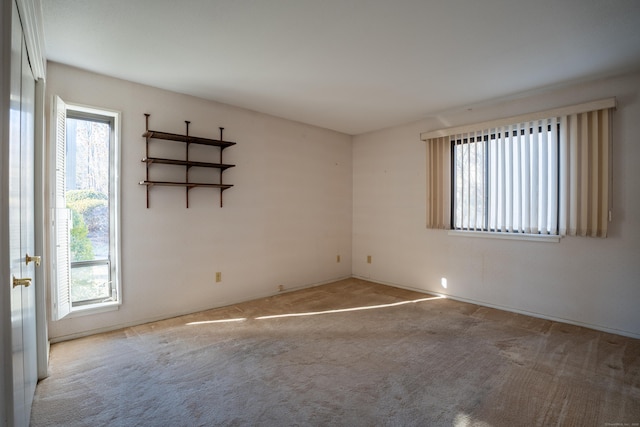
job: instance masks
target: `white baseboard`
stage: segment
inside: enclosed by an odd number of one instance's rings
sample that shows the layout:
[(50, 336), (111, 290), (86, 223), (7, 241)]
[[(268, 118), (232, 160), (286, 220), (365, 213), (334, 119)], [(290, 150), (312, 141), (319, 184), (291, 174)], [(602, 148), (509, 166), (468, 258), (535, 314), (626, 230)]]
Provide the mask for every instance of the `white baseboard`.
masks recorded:
[(181, 316), (242, 303), (254, 300), (283, 294), (335, 282), (353, 277), (349, 275), (335, 278), (326, 281), (310, 283), (288, 288), (282, 291), (257, 293), (247, 297), (234, 301), (224, 301), (217, 304), (205, 306), (191, 310), (170, 313), (129, 322), (125, 322), (66, 335), (54, 337), (49, 340), (51, 344), (80, 338), (101, 333), (109, 332), (157, 321), (165, 320)]
[(587, 323), (565, 318), (557, 317), (544, 314), (491, 303), (457, 296), (455, 295), (447, 294), (437, 291), (422, 289), (396, 283), (387, 282), (366, 277), (354, 275), (353, 277), (359, 279), (381, 284), (400, 288), (433, 295), (442, 296), (449, 299), (464, 302), (515, 313), (543, 319), (587, 328), (595, 330), (632, 338), (640, 339), (640, 334), (629, 331), (616, 329), (594, 324)]

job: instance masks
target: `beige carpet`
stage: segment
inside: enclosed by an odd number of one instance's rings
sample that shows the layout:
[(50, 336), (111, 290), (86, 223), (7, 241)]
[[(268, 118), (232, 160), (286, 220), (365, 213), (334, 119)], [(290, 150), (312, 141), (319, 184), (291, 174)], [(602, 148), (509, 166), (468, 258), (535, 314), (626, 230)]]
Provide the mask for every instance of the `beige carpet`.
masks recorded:
[[(640, 341), (559, 323), (509, 313), (358, 280), (352, 279), (332, 284), (53, 345), (51, 350), (50, 377), (38, 384), (32, 412), (32, 426), (318, 426), (578, 426), (637, 425), (640, 421)], [(308, 313), (303, 316), (278, 316), (296, 313)]]

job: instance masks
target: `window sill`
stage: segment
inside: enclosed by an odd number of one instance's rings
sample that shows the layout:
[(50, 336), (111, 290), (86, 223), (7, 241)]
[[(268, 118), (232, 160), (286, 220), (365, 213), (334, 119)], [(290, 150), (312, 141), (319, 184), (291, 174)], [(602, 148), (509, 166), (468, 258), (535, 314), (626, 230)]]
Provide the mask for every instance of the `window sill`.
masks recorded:
[(493, 239), (512, 240), (543, 242), (552, 242), (556, 243), (560, 242), (561, 236), (555, 235), (522, 234), (520, 233), (506, 233), (484, 232), (473, 231), (449, 230), (447, 235), (462, 237), (487, 238)]
[(118, 302), (110, 302), (104, 303), (94, 304), (72, 308), (71, 312), (64, 318), (66, 319), (101, 313), (119, 310), (121, 304)]

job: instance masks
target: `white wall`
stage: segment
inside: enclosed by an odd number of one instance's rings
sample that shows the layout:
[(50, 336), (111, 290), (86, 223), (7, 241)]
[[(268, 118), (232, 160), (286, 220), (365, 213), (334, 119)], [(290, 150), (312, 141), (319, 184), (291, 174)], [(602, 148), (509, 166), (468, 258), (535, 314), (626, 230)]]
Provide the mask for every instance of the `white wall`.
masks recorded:
[[(123, 306), (118, 311), (48, 323), (50, 336), (55, 340), (181, 314), (277, 293), (279, 284), (288, 289), (322, 283), (353, 275), (384, 283), (445, 294), (460, 299), (640, 337), (640, 168), (636, 164), (640, 159), (640, 74), (600, 81), (452, 111), (411, 124), (353, 137), (225, 105), (48, 63), (47, 103), (55, 93), (68, 101), (119, 110), (123, 112), (122, 202), (123, 260)], [(420, 132), (588, 101), (616, 95), (619, 105), (614, 117), (614, 218), (608, 239), (566, 238), (557, 243), (494, 240), (448, 236), (446, 232), (426, 229), (425, 147), (419, 138)], [(137, 183), (144, 178), (144, 142), (144, 113), (151, 113), (151, 128), (179, 133), (184, 131), (184, 120), (191, 120), (191, 134), (215, 138), (218, 126), (225, 126), (225, 137), (239, 143), (225, 152), (225, 161), (238, 165), (225, 173), (225, 181), (236, 185), (225, 193), (225, 208), (218, 208), (217, 190), (197, 189), (191, 193), (191, 207), (185, 210), (183, 189), (159, 188), (151, 190), (151, 209), (145, 209), (145, 189)], [(223, 272), (223, 284), (214, 284), (215, 271)], [(440, 288), (440, 277), (448, 278), (449, 289)], [(372, 264), (366, 264), (366, 255), (372, 255)]]
[[(351, 276), (352, 178), (352, 153), (350, 136), (225, 105), (83, 71), (54, 63), (48, 63), (46, 103), (50, 104), (54, 93), (69, 102), (122, 111), (122, 274), (123, 304), (118, 311), (49, 322), (49, 336), (55, 340), (210, 308), (277, 293), (280, 284), (288, 290)], [(224, 137), (238, 143), (224, 152), (224, 162), (238, 165), (224, 173), (225, 182), (235, 185), (224, 193), (224, 208), (219, 208), (218, 189), (193, 189), (190, 194), (190, 209), (185, 208), (184, 188), (151, 188), (149, 210), (145, 204), (145, 188), (137, 183), (145, 178), (144, 155), (144, 113), (150, 113), (150, 128), (183, 134), (186, 120), (191, 120), (190, 135), (218, 138), (218, 127), (225, 127)], [(216, 271), (222, 272), (222, 283), (214, 284)], [(339, 253), (342, 262), (335, 262)]]
[[(525, 313), (562, 320), (640, 338), (640, 98), (640, 73), (573, 86), (448, 112), (411, 124), (353, 137), (353, 275), (380, 282), (449, 295), (456, 298)], [(449, 236), (446, 231), (426, 229), (425, 146), (419, 137), (420, 132), (542, 110), (612, 96), (618, 97), (618, 108), (614, 116), (613, 178), (614, 188), (613, 217), (609, 238), (563, 238), (560, 243), (546, 243)], [(448, 279), (448, 289), (442, 289), (439, 281), (443, 277)], [(372, 255), (372, 264), (367, 264), (366, 255)]]

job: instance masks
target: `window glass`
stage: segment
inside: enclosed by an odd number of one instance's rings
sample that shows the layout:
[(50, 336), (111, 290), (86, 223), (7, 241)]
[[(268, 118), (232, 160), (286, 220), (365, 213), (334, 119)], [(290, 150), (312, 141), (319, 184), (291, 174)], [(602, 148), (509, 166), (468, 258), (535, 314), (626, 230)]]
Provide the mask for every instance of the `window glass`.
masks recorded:
[(496, 132), (486, 132), (452, 139), (452, 228), (460, 230), (546, 234), (558, 234), (557, 222), (558, 212), (558, 127), (549, 125), (537, 126), (528, 125)]
[(109, 207), (110, 193), (110, 156), (111, 124), (102, 120), (90, 118), (76, 118), (69, 111), (66, 126), (66, 188), (65, 195), (67, 206), (71, 211), (72, 222), (70, 234), (71, 282), (70, 292), (72, 305), (85, 304), (89, 302), (104, 302), (112, 299), (112, 290), (109, 265), (110, 257), (110, 211)]

